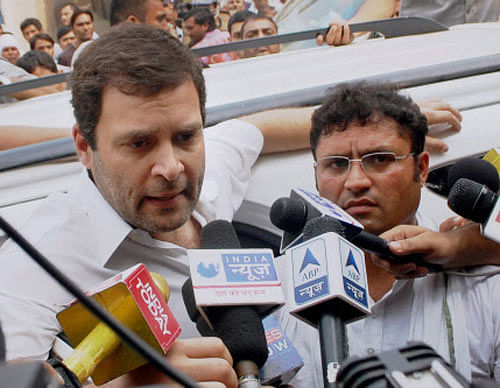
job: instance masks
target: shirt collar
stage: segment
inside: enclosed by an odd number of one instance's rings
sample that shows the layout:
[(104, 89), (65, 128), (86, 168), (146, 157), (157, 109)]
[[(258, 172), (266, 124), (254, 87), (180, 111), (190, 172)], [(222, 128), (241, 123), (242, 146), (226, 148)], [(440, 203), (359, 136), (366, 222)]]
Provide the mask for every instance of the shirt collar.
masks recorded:
[(114, 252), (126, 238), (133, 229), (115, 210), (107, 201), (90, 178), (86, 169), (84, 169), (76, 186), (77, 191), (76, 195), (80, 202), (80, 205), (88, 219), (90, 224), (93, 229), (92, 234), (94, 238), (93, 244), (96, 244), (95, 249), (97, 256), (93, 258), (103, 266), (108, 260)]

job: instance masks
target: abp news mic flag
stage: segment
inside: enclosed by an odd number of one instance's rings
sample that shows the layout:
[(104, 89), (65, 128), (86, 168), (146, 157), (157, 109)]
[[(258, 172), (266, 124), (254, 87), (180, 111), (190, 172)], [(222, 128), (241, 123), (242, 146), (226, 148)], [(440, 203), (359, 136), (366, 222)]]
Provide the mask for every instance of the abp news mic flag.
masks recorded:
[(316, 328), (320, 314), (327, 308), (339, 314), (345, 322), (350, 322), (364, 317), (370, 314), (370, 308), (368, 294), (368, 285), (363, 251), (347, 240), (336, 233), (331, 232), (332, 228), (330, 224), (339, 222), (330, 217), (318, 217), (307, 224), (304, 233), (307, 237), (307, 228), (314, 224), (318, 225), (322, 231), (317, 235), (300, 244), (293, 246), (284, 253), (290, 262), (291, 284), (289, 288), (288, 298), (293, 304), (291, 311), (293, 315)]

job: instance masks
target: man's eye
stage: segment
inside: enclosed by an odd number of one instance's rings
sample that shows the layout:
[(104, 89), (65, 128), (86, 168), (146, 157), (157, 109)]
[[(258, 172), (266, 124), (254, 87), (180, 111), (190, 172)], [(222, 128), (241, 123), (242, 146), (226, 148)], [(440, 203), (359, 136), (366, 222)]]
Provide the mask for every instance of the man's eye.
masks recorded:
[(377, 154), (379, 155), (374, 155), (370, 156), (369, 161), (369, 163), (376, 164), (385, 164), (390, 163), (394, 160), (394, 156), (390, 154)]
[(138, 140), (140, 141), (135, 141), (129, 144), (130, 147), (134, 149), (141, 149), (147, 147), (149, 143), (145, 140)]
[(343, 169), (347, 167), (349, 163), (349, 161), (345, 159), (340, 158), (338, 159), (332, 159), (328, 160), (327, 167), (327, 168), (336, 169)]
[(190, 133), (183, 133), (176, 136), (178, 142), (185, 143), (191, 141), (194, 137), (194, 133), (188, 132)]

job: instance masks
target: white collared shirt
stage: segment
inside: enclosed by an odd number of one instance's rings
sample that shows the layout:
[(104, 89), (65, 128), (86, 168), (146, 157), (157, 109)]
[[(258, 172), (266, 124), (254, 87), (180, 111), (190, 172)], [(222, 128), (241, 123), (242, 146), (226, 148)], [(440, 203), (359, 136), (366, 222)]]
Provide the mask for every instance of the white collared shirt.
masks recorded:
[[(463, 304), (466, 319), (464, 331), (459, 332), (455, 326), (455, 340), (468, 341), (471, 363), (472, 377), (487, 377), (491, 375), (500, 381), (500, 309), (497, 302), (500, 298), (500, 283), (498, 275), (487, 278), (481, 277), (454, 277), (455, 286), (462, 290)], [(437, 275), (430, 275), (419, 279), (397, 280), (390, 291), (375, 303), (370, 299), (372, 315), (347, 325), (348, 348), (349, 356), (367, 357), (390, 350), (395, 350), (407, 345), (410, 335), (410, 325), (417, 318), (412, 315), (414, 298), (414, 282), (418, 281), (424, 287), (433, 285), (432, 277)], [(293, 306), (288, 302), (275, 315), (285, 332), (304, 360), (305, 365), (290, 383), (293, 387), (319, 387), (323, 385), (319, 336), (317, 330), (292, 316), (288, 312)], [(277, 263), (282, 283), (286, 288), (288, 276), (283, 276), (283, 271), (287, 271), (288, 264), (279, 258)], [(417, 212), (418, 224), (431, 229), (437, 229), (432, 221)], [(443, 358), (448, 359), (448, 354), (441, 354)], [(442, 306), (442, 298), (438, 302)], [(427, 344), (434, 348), (435, 344)]]
[[(144, 263), (150, 271), (159, 273), (168, 281), (171, 291), (169, 304), (183, 331), (181, 336), (185, 338), (199, 336), (194, 325), (187, 316), (180, 290), (189, 273), (186, 249), (171, 243), (155, 240), (145, 231), (134, 229), (121, 218), (102, 196), (84, 170), (78, 183), (65, 194), (57, 193), (51, 194), (34, 212), (21, 232), (34, 245), (61, 271), (85, 290), (140, 262)], [(0, 273), (0, 322), (5, 335), (8, 359), (23, 357), (46, 359), (60, 328), (55, 315), (73, 298), (14, 243), (7, 241), (0, 250), (2, 269)], [(231, 220), (242, 201), (248, 187), (251, 169), (263, 146), (263, 138), (259, 130), (247, 123), (239, 120), (231, 120), (205, 130), (206, 165), (204, 182), (199, 202), (193, 215), (201, 226), (214, 219)]]

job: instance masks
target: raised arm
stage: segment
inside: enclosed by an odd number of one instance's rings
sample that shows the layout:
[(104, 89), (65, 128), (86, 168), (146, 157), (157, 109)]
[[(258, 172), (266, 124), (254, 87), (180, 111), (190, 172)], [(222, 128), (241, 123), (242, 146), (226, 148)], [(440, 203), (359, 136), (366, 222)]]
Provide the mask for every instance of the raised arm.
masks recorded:
[[(500, 244), (499, 244), (481, 235), (478, 224), (469, 223), (455, 229), (444, 232), (435, 232), (423, 227), (407, 225), (398, 226), (384, 233), (380, 236), (391, 241), (390, 248), (396, 255), (420, 254), (425, 261), (441, 265), (445, 268), (453, 268), (484, 265), (500, 265)], [(423, 267), (418, 267), (414, 264), (393, 264), (386, 260), (374, 257), (374, 262), (400, 278), (405, 277), (423, 276), (429, 272)]]
[(262, 153), (269, 153), (305, 149), (309, 149), (309, 138), (312, 113), (316, 107), (304, 107), (302, 108), (293, 108), (279, 109), (261, 112), (242, 117), (240, 119), (256, 126), (262, 133), (264, 137), (264, 145)]
[(41, 142), (63, 137), (71, 136), (71, 128), (49, 128), (29, 126), (13, 125), (0, 125), (0, 151), (22, 146)]

